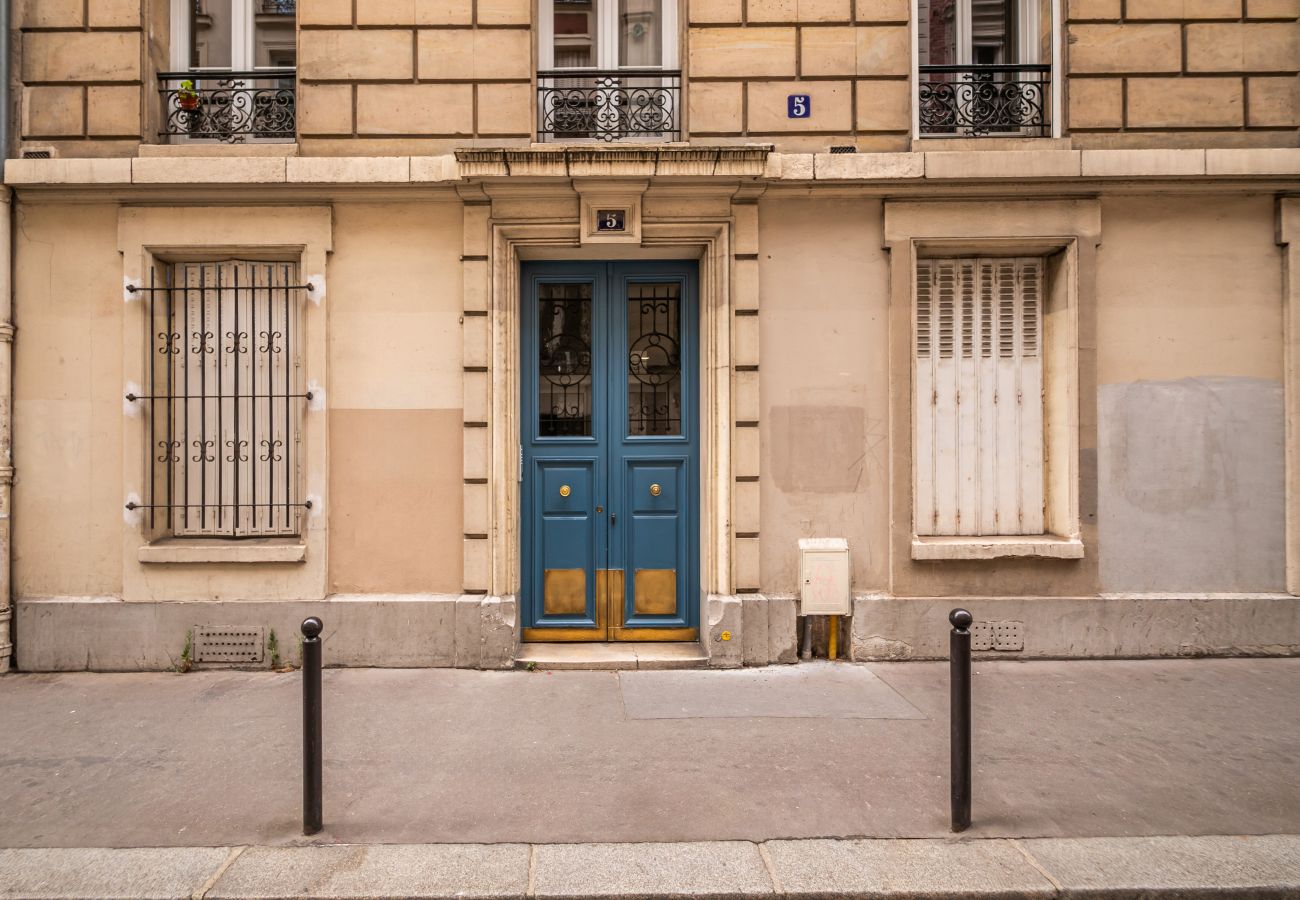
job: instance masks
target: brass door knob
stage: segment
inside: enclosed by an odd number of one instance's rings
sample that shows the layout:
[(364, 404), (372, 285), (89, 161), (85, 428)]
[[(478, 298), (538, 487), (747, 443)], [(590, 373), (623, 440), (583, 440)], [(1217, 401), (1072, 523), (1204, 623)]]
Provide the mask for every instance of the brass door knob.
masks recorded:
[(571, 489), (569, 485), (565, 484), (560, 487), (559, 491), (560, 497), (568, 497), (571, 493)]
[(650, 490), (650, 494), (656, 497), (661, 495), (662, 491), (661, 485), (656, 483), (651, 485)]

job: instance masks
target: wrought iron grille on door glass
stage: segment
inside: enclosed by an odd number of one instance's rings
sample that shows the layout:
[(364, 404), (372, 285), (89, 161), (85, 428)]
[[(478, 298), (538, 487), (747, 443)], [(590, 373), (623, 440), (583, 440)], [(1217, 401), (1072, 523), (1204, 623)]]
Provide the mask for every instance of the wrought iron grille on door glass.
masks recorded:
[(538, 286), (539, 375), (538, 432), (540, 437), (592, 436), (592, 285), (588, 283), (545, 283)]
[(299, 284), (296, 263), (227, 260), (177, 263), (152, 271), (144, 293), (149, 333), (148, 394), (127, 399), (141, 401), (147, 414), (149, 499), (146, 505), (150, 530), (164, 530), (175, 536), (253, 537), (299, 534), (302, 511), (311, 505), (299, 499), (302, 463), (301, 418), (310, 395), (301, 385), (302, 305), (310, 287)]
[(628, 296), (628, 432), (630, 436), (660, 436), (681, 434), (681, 381), (680, 286), (676, 284), (630, 284)]

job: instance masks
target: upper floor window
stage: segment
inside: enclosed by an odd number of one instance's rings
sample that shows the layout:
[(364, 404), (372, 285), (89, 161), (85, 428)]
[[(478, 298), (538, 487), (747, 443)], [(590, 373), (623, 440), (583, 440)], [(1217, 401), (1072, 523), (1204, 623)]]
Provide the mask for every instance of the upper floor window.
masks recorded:
[(249, 139), (293, 139), (295, 132), (296, 0), (172, 0), (171, 71), (158, 76), (164, 105), (162, 134), (185, 140), (243, 141)]
[(1056, 50), (1052, 22), (1057, 0), (917, 0), (918, 104), (918, 134), (924, 135), (981, 136), (1045, 136), (1051, 133), (1053, 100), (1051, 65)]
[(680, 137), (680, 75), (678, 57), (677, 0), (539, 0), (539, 138), (543, 140), (620, 140), (629, 139), (674, 140)]

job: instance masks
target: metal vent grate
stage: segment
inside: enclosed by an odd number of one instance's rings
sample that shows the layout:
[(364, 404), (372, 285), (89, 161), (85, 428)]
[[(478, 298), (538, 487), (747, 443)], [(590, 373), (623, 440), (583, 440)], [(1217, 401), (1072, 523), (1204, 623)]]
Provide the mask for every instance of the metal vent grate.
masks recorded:
[(856, 146), (846, 145), (836, 145), (829, 148), (830, 154), (855, 154), (857, 150)]
[(220, 626), (195, 626), (194, 663), (261, 663), (264, 658), (264, 631), (263, 627), (251, 628), (235, 628)]
[(49, 159), (53, 158), (53, 151), (46, 149), (44, 150), (26, 150), (22, 151), (22, 159)]

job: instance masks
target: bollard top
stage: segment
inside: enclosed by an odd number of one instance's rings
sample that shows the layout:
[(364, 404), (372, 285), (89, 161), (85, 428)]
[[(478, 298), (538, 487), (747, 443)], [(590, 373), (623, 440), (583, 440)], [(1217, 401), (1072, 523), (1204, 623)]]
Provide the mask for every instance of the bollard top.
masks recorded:
[(303, 636), (307, 639), (314, 639), (318, 637), (323, 629), (323, 622), (317, 617), (313, 616), (306, 619), (302, 622), (301, 629)]
[(973, 617), (970, 612), (962, 608), (958, 608), (951, 611), (949, 616), (949, 620), (955, 630), (961, 631), (965, 631), (970, 627), (973, 622)]

